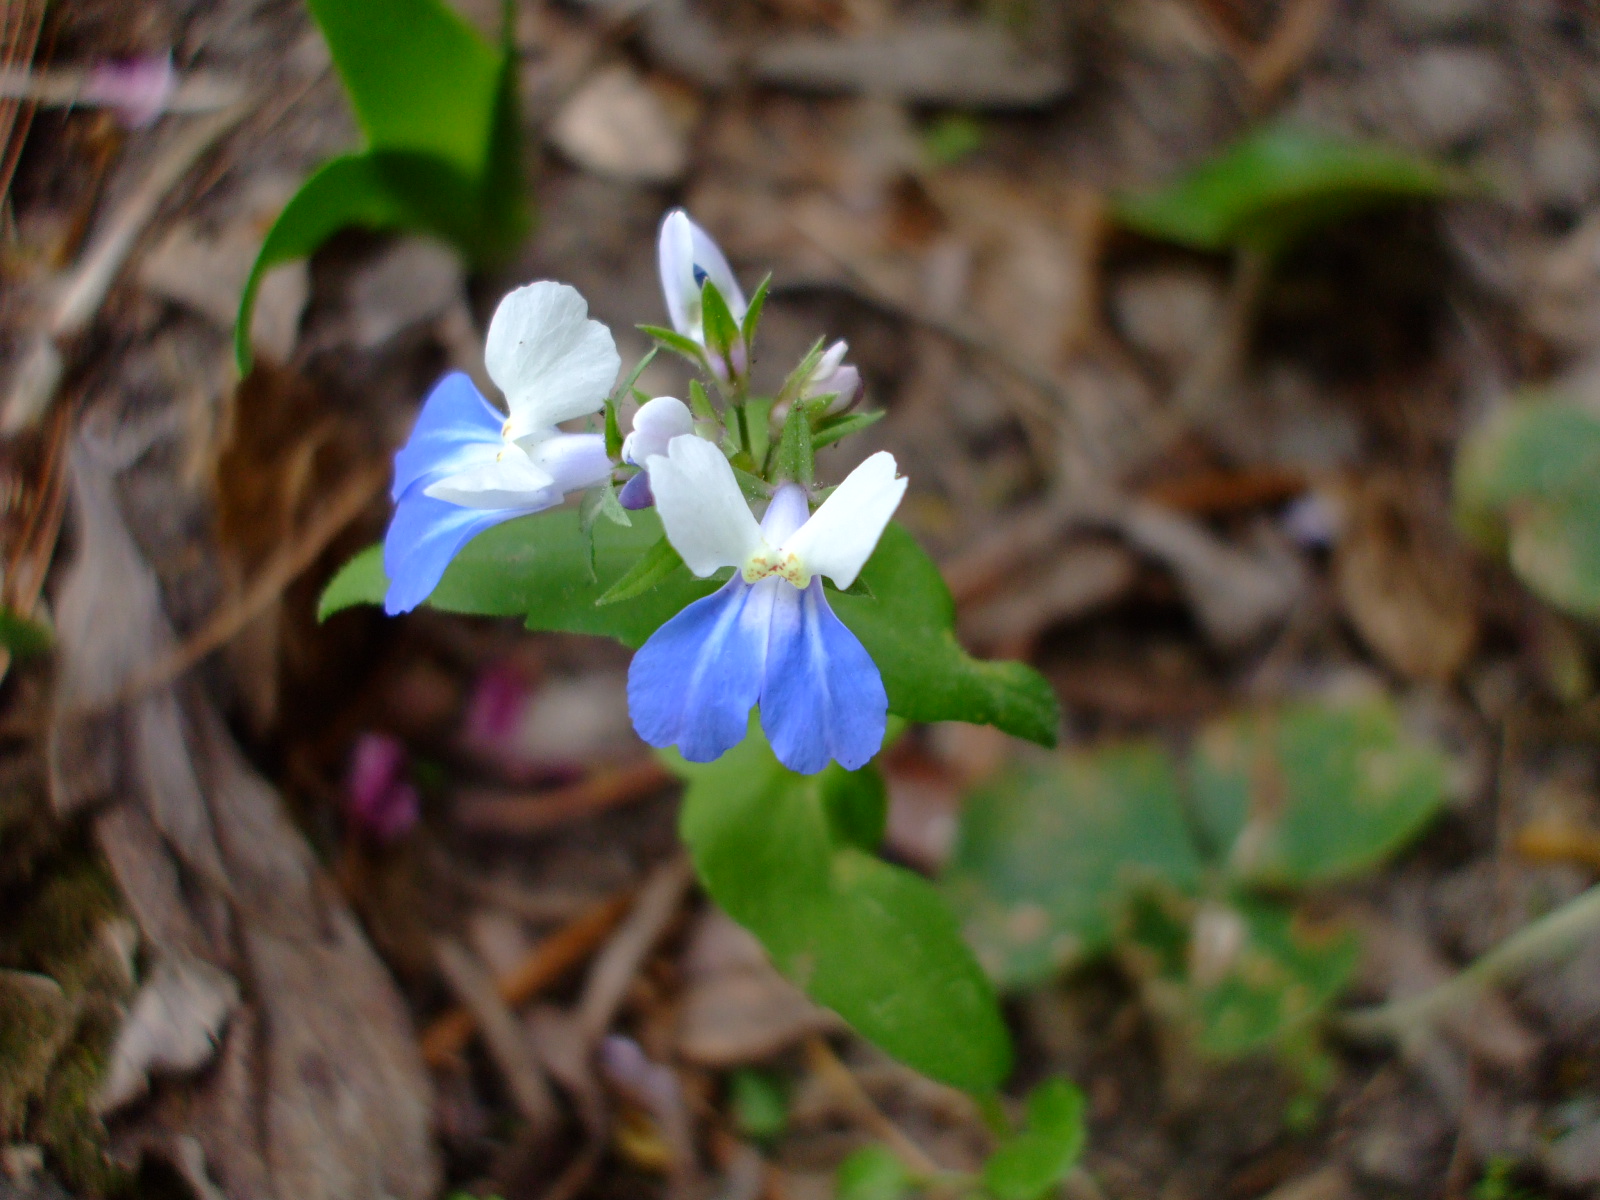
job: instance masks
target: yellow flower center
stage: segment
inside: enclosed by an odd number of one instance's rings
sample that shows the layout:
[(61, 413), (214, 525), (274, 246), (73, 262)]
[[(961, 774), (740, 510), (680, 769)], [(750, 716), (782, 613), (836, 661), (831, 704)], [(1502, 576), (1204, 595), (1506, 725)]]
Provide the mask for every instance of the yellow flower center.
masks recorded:
[(812, 576), (795, 554), (764, 547), (753, 555), (742, 568), (742, 576), (747, 583), (753, 584), (774, 575), (784, 579), (797, 588), (807, 588)]

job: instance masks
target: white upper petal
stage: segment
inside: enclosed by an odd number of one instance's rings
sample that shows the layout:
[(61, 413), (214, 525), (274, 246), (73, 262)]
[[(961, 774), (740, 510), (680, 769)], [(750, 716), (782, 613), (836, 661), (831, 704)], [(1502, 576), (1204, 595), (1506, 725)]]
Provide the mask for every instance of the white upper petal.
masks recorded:
[(489, 375), (505, 395), (510, 413), (506, 436), (514, 439), (600, 409), (620, 369), (620, 358), (608, 328), (588, 318), (586, 301), (572, 286), (542, 280), (515, 290), (502, 299), (490, 323), (485, 346), (485, 365)]
[(694, 244), (692, 224), (683, 209), (673, 209), (663, 220), (658, 239), (658, 265), (664, 297), (672, 326), (678, 333), (693, 337), (699, 336), (698, 310), (700, 289), (694, 277)]
[(637, 410), (632, 419), (631, 431), (623, 443), (622, 454), (623, 460), (641, 466), (652, 456), (665, 454), (672, 438), (693, 433), (693, 417), (688, 407), (675, 397), (661, 396), (648, 401)]
[(876, 546), (883, 531), (903, 497), (908, 481), (895, 476), (896, 464), (892, 454), (882, 450), (866, 459), (840, 484), (817, 511), (779, 547), (781, 553), (793, 553), (810, 574), (828, 576), (842, 590), (850, 587)]
[(672, 439), (666, 455), (654, 455), (647, 460), (650, 485), (668, 540), (696, 576), (704, 578), (725, 567), (741, 568), (764, 544), (756, 521), (738, 485), (730, 465), (717, 446), (692, 434)]
[(425, 495), (469, 508), (490, 509), (542, 507), (560, 499), (555, 478), (514, 443), (506, 443), (495, 456), (436, 482), (425, 489)]

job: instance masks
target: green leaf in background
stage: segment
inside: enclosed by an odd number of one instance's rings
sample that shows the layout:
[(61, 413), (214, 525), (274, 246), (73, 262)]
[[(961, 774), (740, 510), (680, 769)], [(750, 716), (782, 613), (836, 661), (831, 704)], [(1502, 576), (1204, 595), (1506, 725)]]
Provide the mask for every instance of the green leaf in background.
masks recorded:
[[(508, 522), (473, 538), (455, 559), (427, 603), (444, 611), (493, 616), (523, 615), (531, 629), (604, 635), (635, 648), (682, 607), (720, 586), (712, 580), (695, 580), (681, 564), (667, 569), (653, 585), (628, 598), (596, 604), (613, 590), (626, 591), (622, 584), (644, 559), (652, 559), (651, 572), (661, 565), (661, 524), (653, 509), (635, 512), (629, 528), (601, 522), (593, 530), (593, 574), (590, 569), (589, 544), (577, 510), (567, 507)], [(955, 639), (953, 604), (936, 566), (905, 529), (891, 523), (861, 575), (872, 595), (830, 593), (830, 605), (861, 641), (881, 670), (892, 713), (916, 721), (960, 721), (991, 724), (1011, 734), (1048, 744), (1054, 741), (1059, 716), (1053, 691), (1039, 675), (1021, 663), (979, 661), (968, 656)], [(381, 570), (381, 548), (374, 546), (350, 562), (328, 585), (319, 608), (319, 620), (356, 603), (381, 603), (388, 584)]]
[(782, 1136), (788, 1124), (788, 1099), (782, 1078), (772, 1073), (748, 1068), (741, 1068), (733, 1072), (729, 1080), (729, 1100), (736, 1124), (741, 1133), (759, 1142), (772, 1141)]
[(1578, 404), (1557, 399), (1525, 401), (1494, 416), (1468, 438), (1459, 453), (1455, 474), (1455, 501), (1458, 523), (1488, 550), (1507, 549), (1513, 569), (1531, 589), (1556, 606), (1585, 618), (1600, 618), (1600, 416)]
[(1315, 928), (1298, 919), (1293, 909), (1282, 904), (1243, 898), (1235, 900), (1235, 909), (1243, 921), (1245, 935), (1236, 959), (1216, 983), (1193, 979), (1201, 1028), (1197, 1043), (1202, 1051), (1221, 1057), (1234, 1057), (1284, 1042), (1319, 1018), (1348, 985), (1359, 962), (1359, 949), (1353, 935), (1338, 926)]
[(1195, 812), (1206, 839), (1238, 879), (1279, 885), (1301, 886), (1350, 876), (1372, 868), (1414, 836), (1437, 812), (1445, 797), (1445, 762), (1437, 749), (1408, 737), (1391, 702), (1377, 698), (1347, 705), (1300, 704), (1269, 712), (1231, 717), (1207, 726), (1196, 740), (1189, 773)]
[(761, 941), (777, 966), (819, 1003), (837, 1012), (861, 1035), (924, 1074), (961, 1088), (988, 1092), (1010, 1071), (1010, 1043), (994, 994), (940, 894), (922, 877), (882, 861), (837, 838), (824, 795), (826, 775), (803, 777), (780, 766), (754, 724), (747, 740), (712, 764), (689, 764), (669, 754), (668, 760), (688, 784), (680, 816), (680, 831), (703, 885), (720, 906)]
[(910, 1189), (911, 1181), (907, 1170), (897, 1157), (882, 1145), (872, 1144), (860, 1148), (845, 1159), (835, 1171), (835, 1200), (900, 1200)]
[[(851, 845), (870, 853), (876, 851), (883, 839), (886, 827), (888, 799), (886, 786), (881, 775), (875, 770), (846, 771), (836, 763), (831, 763), (819, 778), (821, 798), (833, 838), (839, 845)], [(894, 733), (892, 729), (885, 741), (886, 746), (893, 740)]]
[(493, 47), (442, 0), (310, 0), (310, 7), (324, 35), (366, 139), (366, 150), (329, 161), (308, 179), (269, 231), (243, 292), (235, 332), (235, 350), (241, 374), (250, 367), (249, 324), (260, 279), (271, 266), (306, 255), (342, 228), (403, 229), (433, 235), (453, 244), (475, 262), (488, 261), (506, 252), (526, 230), (527, 214), (521, 179), (515, 64), (508, 41)]
[(1113, 211), (1120, 223), (1142, 234), (1204, 250), (1218, 251), (1245, 245), (1272, 255), (1313, 230), (1383, 204), (1442, 196), (1462, 190), (1462, 180), (1448, 169), (1423, 158), (1381, 145), (1353, 141), (1283, 125), (1272, 125), (1256, 130), (1163, 188), (1119, 197)]
[(998, 1200), (1035, 1200), (1063, 1181), (1081, 1157), (1086, 1139), (1083, 1095), (1077, 1087), (1061, 1079), (1050, 1079), (1036, 1087), (1027, 1100), (1026, 1129), (1004, 1144), (987, 1160), (982, 1172), (983, 1185)]
[(0, 647), (14, 657), (20, 659), (38, 656), (48, 652), (54, 646), (54, 636), (50, 627), (9, 607), (0, 606)]
[(1201, 866), (1185, 824), (1176, 774), (1165, 751), (1156, 744), (1136, 743), (1066, 756), (1015, 770), (971, 795), (964, 804), (955, 849), (942, 883), (964, 921), (969, 938), (992, 977), (1003, 987), (1017, 987), (1047, 979), (1067, 964), (1109, 950), (1131, 890), (1157, 878), (1187, 889), (1197, 885)]

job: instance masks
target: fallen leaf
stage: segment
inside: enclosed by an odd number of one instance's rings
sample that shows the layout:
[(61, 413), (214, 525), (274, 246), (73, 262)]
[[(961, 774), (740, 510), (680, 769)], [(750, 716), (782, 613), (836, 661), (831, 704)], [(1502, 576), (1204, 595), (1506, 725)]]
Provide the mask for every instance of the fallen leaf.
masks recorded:
[(670, 183), (682, 177), (688, 165), (688, 132), (674, 117), (659, 93), (629, 67), (619, 66), (598, 73), (576, 91), (557, 114), (549, 130), (553, 143), (578, 165), (598, 175), (631, 182)]
[(102, 1115), (114, 1111), (145, 1093), (151, 1076), (160, 1073), (173, 1074), (197, 1070), (213, 1058), (225, 1023), (240, 1001), (239, 984), (230, 974), (196, 957), (163, 954), (134, 1000), (115, 1041), (95, 1107)]

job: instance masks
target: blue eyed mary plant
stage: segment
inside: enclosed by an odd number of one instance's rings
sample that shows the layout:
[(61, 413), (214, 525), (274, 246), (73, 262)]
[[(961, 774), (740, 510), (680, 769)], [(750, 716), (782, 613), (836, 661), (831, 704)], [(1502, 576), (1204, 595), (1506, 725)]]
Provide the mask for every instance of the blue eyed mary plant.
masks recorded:
[[(939, 892), (923, 878), (878, 859), (885, 791), (872, 765), (893, 719), (982, 722), (1042, 744), (1053, 744), (1059, 715), (1049, 685), (1023, 664), (974, 661), (954, 639), (952, 602), (934, 564), (893, 517), (908, 485), (889, 452), (874, 453), (831, 488), (819, 479), (816, 452), (871, 424), (877, 415), (857, 410), (861, 382), (844, 343), (815, 344), (773, 396), (752, 394), (749, 374), (767, 284), (747, 298), (719, 248), (679, 210), (662, 225), (658, 259), (670, 326), (641, 328), (698, 369), (687, 400), (637, 393), (641, 362), (624, 381), (613, 338), (571, 286), (545, 280), (515, 290), (500, 303), (487, 332), (484, 363), (506, 406), (491, 405), (462, 373), (449, 374), (432, 389), (394, 466), (394, 514), (384, 541), (350, 562), (324, 592), (323, 616), (354, 603), (381, 603), (391, 615), (425, 604), (451, 612), (522, 616), (529, 628), (605, 634), (637, 649), (627, 685), (633, 727), (688, 783), (680, 825), (703, 885), (725, 909), (761, 939), (779, 968), (877, 1044), (929, 1075), (977, 1092), (993, 1091), (1009, 1070), (1010, 1046), (993, 993)], [(618, 406), (629, 397), (639, 404), (624, 437)], [(589, 432), (561, 428), (588, 417)]]

